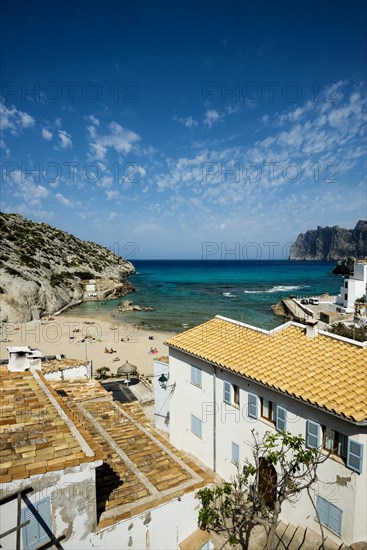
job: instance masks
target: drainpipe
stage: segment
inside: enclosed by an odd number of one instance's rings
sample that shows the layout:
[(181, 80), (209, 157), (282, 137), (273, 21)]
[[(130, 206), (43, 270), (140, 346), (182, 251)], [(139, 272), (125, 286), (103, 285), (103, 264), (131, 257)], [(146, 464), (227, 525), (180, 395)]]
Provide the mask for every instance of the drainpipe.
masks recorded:
[(214, 410), (213, 419), (213, 471), (216, 472), (216, 411), (216, 380), (217, 368), (218, 367), (214, 366), (213, 375), (213, 412)]

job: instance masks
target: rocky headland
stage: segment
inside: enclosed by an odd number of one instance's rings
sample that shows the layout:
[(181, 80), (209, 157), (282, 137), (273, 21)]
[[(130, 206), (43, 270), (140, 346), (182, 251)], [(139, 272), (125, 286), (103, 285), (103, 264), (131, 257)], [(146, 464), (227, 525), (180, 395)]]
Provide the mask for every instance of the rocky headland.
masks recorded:
[(38, 319), (45, 314), (52, 314), (82, 301), (86, 298), (86, 282), (91, 279), (104, 281), (104, 300), (124, 296), (134, 290), (126, 278), (135, 273), (135, 268), (130, 262), (118, 256), (110, 250), (95, 243), (84, 241), (44, 223), (35, 223), (17, 214), (0, 214), (1, 246), (0, 244), (0, 322), (21, 322)]
[(299, 235), (290, 250), (289, 260), (310, 260), (333, 261), (341, 260), (349, 255), (358, 259), (367, 257), (367, 221), (360, 219), (354, 229), (345, 229), (338, 226), (328, 227), (319, 227), (315, 230), (310, 230)]

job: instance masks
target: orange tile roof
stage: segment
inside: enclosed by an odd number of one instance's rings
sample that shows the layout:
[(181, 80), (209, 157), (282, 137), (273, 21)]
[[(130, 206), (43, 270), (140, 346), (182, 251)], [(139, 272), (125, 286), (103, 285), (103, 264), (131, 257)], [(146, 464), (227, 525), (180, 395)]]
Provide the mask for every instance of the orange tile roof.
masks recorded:
[(292, 396), (355, 422), (367, 422), (367, 348), (320, 332), (314, 339), (306, 336), (304, 327), (294, 323), (288, 323), (277, 329), (269, 332), (223, 318), (217, 317), (209, 321), (175, 336), (167, 341), (168, 346), (186, 352), (211, 363), (227, 369), (281, 392)]
[(100, 450), (96, 448), (88, 433), (80, 431), (68, 414), (67, 419), (63, 417), (62, 406), (56, 394), (51, 392), (42, 374), (38, 372), (34, 375), (31, 371), (19, 372), (9, 372), (6, 366), (0, 366), (0, 482), (7, 482), (69, 467), (96, 460), (102, 457)]

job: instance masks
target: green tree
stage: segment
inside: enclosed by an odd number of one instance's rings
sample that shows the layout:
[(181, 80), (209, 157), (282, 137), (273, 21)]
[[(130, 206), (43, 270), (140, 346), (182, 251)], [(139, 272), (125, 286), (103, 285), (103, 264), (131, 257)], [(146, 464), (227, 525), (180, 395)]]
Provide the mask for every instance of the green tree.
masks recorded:
[(243, 549), (249, 548), (249, 539), (254, 525), (263, 525), (267, 536), (267, 550), (272, 550), (275, 546), (276, 529), (283, 502), (297, 500), (301, 491), (308, 490), (317, 481), (317, 466), (326, 460), (329, 455), (321, 454), (321, 450), (306, 448), (304, 439), (300, 435), (296, 436), (286, 432), (276, 433), (267, 432), (261, 441), (253, 429), (252, 431), (253, 441), (252, 446), (253, 461), (246, 460), (242, 469), (238, 468), (237, 474), (230, 482), (226, 481), (198, 491), (197, 495), (201, 503), (198, 519), (200, 527), (226, 535), (226, 542), (232, 545), (240, 544)]

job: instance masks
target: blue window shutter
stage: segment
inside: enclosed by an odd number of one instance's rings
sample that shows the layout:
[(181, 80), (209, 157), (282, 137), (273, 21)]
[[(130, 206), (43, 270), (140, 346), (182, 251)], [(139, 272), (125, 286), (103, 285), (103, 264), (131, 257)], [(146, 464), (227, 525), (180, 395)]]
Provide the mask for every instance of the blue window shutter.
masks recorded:
[(237, 465), (239, 464), (239, 447), (236, 443), (232, 442), (232, 449), (231, 453), (232, 457), (232, 462)]
[(348, 439), (347, 465), (349, 468), (358, 473), (362, 472), (363, 448), (362, 444), (351, 439)]
[(316, 507), (320, 522), (324, 525), (328, 525), (328, 503), (326, 500), (319, 496), (317, 496), (317, 500)]
[(276, 407), (276, 430), (280, 432), (282, 431), (286, 431), (286, 425), (287, 413), (286, 409), (278, 405)]
[(340, 535), (342, 527), (342, 510), (334, 505), (323, 498), (317, 495), (316, 507), (318, 514), (320, 522), (324, 525), (328, 527), (336, 533)]
[(231, 404), (231, 385), (230, 383), (225, 381), (224, 383), (223, 390), (223, 399), (225, 403)]
[(307, 420), (306, 431), (306, 444), (308, 448), (318, 448), (319, 446), (320, 425), (310, 420)]
[(200, 419), (193, 415), (191, 415), (191, 432), (195, 435), (200, 438), (202, 438), (202, 423)]
[(198, 386), (201, 386), (201, 369), (200, 369), (197, 367), (192, 365), (191, 368), (191, 383)]
[(335, 532), (340, 535), (341, 534), (342, 522), (342, 510), (330, 503), (329, 502), (329, 507), (328, 526)]
[(23, 534), (23, 542), (24, 550), (32, 550), (42, 545), (50, 540), (49, 536), (42, 525), (39, 523), (37, 515), (39, 514), (51, 531), (51, 518), (50, 499), (46, 498), (38, 502), (33, 504), (36, 516), (33, 513), (31, 508), (26, 508), (22, 510), (22, 522), (29, 520), (29, 524), (22, 528)]
[(249, 392), (248, 397), (248, 416), (249, 416), (256, 419), (258, 418), (258, 399), (256, 395)]

